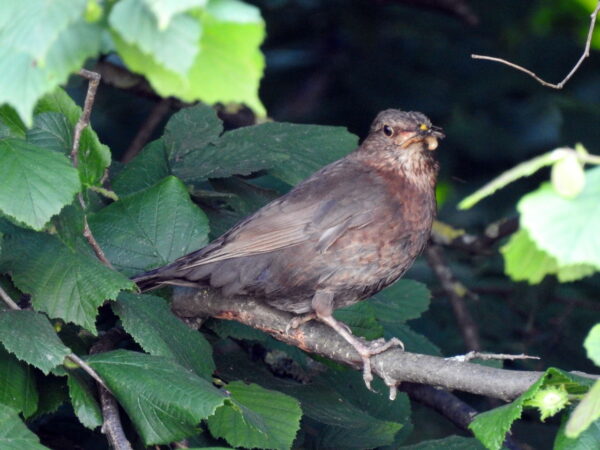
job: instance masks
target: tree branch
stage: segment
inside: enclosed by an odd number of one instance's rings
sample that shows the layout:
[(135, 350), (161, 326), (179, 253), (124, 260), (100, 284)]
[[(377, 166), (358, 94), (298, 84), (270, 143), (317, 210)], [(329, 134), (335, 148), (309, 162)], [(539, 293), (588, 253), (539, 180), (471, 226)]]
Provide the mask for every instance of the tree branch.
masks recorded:
[(425, 252), (426, 259), (439, 281), (451, 304), (462, 335), (466, 346), (469, 350), (478, 352), (481, 348), (479, 332), (477, 325), (472, 317), (464, 300), (469, 293), (467, 289), (454, 275), (446, 262), (441, 247), (436, 245), (430, 245)]
[[(103, 424), (101, 430), (106, 436), (112, 448), (116, 450), (133, 450), (126, 436), (121, 424), (118, 403), (114, 397), (104, 386), (99, 384), (98, 389), (102, 409), (103, 419)], [(91, 348), (90, 354), (102, 353), (111, 350), (121, 338), (123, 333), (120, 329), (114, 328), (103, 335)]]
[[(257, 300), (229, 298), (223, 298), (210, 291), (187, 288), (176, 288), (172, 306), (174, 313), (182, 317), (210, 316), (222, 319), (235, 320), (268, 333), (277, 339), (311, 353), (315, 353), (344, 364), (357, 368), (361, 367), (361, 359), (351, 346), (329, 327), (314, 321), (310, 322), (287, 334), (285, 329), (293, 315), (269, 307)], [(459, 390), (509, 401), (515, 398), (531, 386), (543, 373), (534, 371), (519, 371), (498, 369), (465, 362), (449, 361), (443, 358), (406, 352), (399, 349), (391, 349), (372, 358), (374, 373), (382, 378), (393, 379), (399, 382), (408, 382), (432, 385), (451, 390)]]
[(562, 81), (556, 84), (550, 83), (542, 79), (532, 71), (521, 66), (501, 58), (487, 56), (483, 55), (473, 54), (470, 56), (474, 59), (479, 59), (492, 61), (501, 63), (527, 74), (544, 86), (556, 89), (562, 89), (580, 67), (584, 60), (588, 57), (592, 38), (597, 16), (600, 10), (600, 0), (591, 15), (590, 14), (591, 19), (584, 50), (578, 61)]

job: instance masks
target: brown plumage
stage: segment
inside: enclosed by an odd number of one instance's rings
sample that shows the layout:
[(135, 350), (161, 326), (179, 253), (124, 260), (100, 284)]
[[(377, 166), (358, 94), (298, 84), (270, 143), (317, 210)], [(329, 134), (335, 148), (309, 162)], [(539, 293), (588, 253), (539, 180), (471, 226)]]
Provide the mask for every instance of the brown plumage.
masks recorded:
[(368, 386), (372, 378), (369, 357), (395, 345), (400, 341), (367, 344), (353, 336), (346, 327), (335, 320), (331, 314), (334, 309), (355, 303), (372, 295), (397, 280), (411, 265), (427, 243), (436, 209), (434, 190), (438, 166), (432, 155), (442, 134), (423, 114), (389, 109), (380, 113), (373, 122), (369, 135), (358, 149), (343, 158), (324, 167), (285, 195), (265, 206), (204, 248), (182, 257), (171, 264), (133, 278), (143, 291), (162, 285), (178, 285), (220, 288), (224, 296), (249, 296), (262, 299), (272, 307), (301, 315), (290, 324), (294, 326), (316, 317), (333, 328), (356, 349), (363, 359), (365, 381)]

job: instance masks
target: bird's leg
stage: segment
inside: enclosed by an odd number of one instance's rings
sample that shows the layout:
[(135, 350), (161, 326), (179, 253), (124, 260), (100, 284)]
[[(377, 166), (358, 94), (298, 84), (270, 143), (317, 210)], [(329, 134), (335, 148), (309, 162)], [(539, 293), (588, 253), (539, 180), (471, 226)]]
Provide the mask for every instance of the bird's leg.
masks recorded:
[(368, 389), (372, 389), (370, 385), (373, 378), (370, 358), (385, 351), (394, 346), (404, 347), (401, 341), (395, 338), (388, 341), (382, 339), (366, 344), (352, 334), (349, 328), (344, 324), (336, 320), (332, 315), (334, 293), (326, 291), (317, 291), (312, 300), (312, 307), (318, 319), (333, 329), (349, 343), (357, 351), (361, 358), (363, 363), (363, 379)]
[(307, 322), (308, 322), (317, 318), (316, 313), (312, 312), (296, 316), (289, 321), (286, 327), (285, 332), (287, 335), (293, 329), (295, 329)]

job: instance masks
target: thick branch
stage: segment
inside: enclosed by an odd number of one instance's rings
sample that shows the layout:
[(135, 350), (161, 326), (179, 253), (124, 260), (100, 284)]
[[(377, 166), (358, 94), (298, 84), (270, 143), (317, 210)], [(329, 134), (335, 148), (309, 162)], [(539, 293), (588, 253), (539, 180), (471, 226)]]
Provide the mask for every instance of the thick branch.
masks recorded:
[[(302, 349), (357, 368), (361, 366), (361, 359), (351, 346), (329, 327), (314, 321), (308, 323), (286, 334), (285, 329), (292, 315), (269, 307), (259, 301), (222, 298), (209, 291), (184, 288), (176, 288), (172, 306), (175, 313), (182, 317), (209, 316), (230, 320), (235, 320), (268, 333), (277, 339)], [(502, 399), (508, 401), (518, 396), (540, 377), (542, 372), (502, 370), (475, 364), (446, 360), (442, 358), (405, 352), (399, 349), (391, 349), (380, 355), (373, 357), (373, 372), (379, 376), (393, 379), (402, 382), (420, 383)]]

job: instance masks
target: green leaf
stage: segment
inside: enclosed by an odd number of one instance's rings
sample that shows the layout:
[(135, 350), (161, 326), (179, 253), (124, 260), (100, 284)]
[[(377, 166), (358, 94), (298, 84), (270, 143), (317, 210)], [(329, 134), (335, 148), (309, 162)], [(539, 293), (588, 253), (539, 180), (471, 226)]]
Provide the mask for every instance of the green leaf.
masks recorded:
[(205, 11), (190, 13), (202, 28), (202, 33), (197, 45), (201, 50), (196, 55), (190, 70), (184, 76), (170, 69), (153, 58), (148, 56), (141, 48), (126, 41), (114, 32), (113, 38), (118, 51), (128, 66), (134, 71), (144, 74), (158, 93), (163, 97), (174, 96), (188, 102), (199, 100), (211, 104), (218, 102), (225, 103), (244, 103), (260, 115), (265, 115), (265, 109), (258, 97), (258, 87), (264, 68), (264, 58), (259, 48), (264, 38), (264, 23), (257, 8), (236, 0), (209, 0)]
[(71, 401), (73, 409), (79, 420), (84, 426), (92, 430), (102, 425), (103, 421), (102, 413), (93, 393), (91, 385), (77, 374), (69, 373), (67, 381)]
[(162, 266), (184, 255), (205, 245), (208, 240), (208, 220), (203, 212), (192, 203), (183, 184), (176, 177), (168, 177), (161, 182), (150, 188), (122, 199), (106, 207), (90, 217), (89, 223), (96, 239), (110, 261), (126, 274), (130, 276), (152, 267)]
[(223, 438), (232, 446), (252, 448), (254, 447), (285, 450), (290, 449), (298, 430), (302, 413), (300, 406), (296, 400), (279, 392), (267, 390), (255, 384), (245, 384), (241, 382), (232, 382), (225, 387), (231, 395), (231, 402), (217, 409), (214, 415), (208, 418), (208, 425), (213, 436)]
[(503, 173), (499, 176), (485, 185), (474, 193), (463, 199), (458, 205), (458, 209), (469, 209), (483, 199), (491, 195), (498, 190), (515, 181), (520, 178), (532, 175), (543, 167), (551, 165), (565, 157), (571, 150), (559, 148), (519, 164), (511, 169)]
[(52, 369), (63, 363), (65, 357), (72, 352), (60, 341), (48, 319), (43, 315), (29, 310), (12, 310), (0, 312), (0, 340), (6, 349), (20, 359), (38, 368), (47, 375)]
[[(201, 25), (197, 19), (185, 14), (171, 14), (165, 18), (164, 14), (159, 18), (163, 20), (160, 24), (153, 10), (148, 0), (121, 0), (110, 10), (109, 23), (113, 31), (130, 46), (134, 46), (164, 68), (184, 77), (191, 67), (199, 51), (199, 45), (201, 33)], [(160, 8), (162, 2), (153, 1), (154, 6)]]
[(66, 117), (61, 113), (49, 111), (35, 115), (33, 127), (27, 131), (27, 141), (33, 145), (60, 153), (69, 154), (71, 149), (73, 128)]
[(593, 422), (598, 422), (596, 425), (596, 436), (600, 430), (600, 399), (600, 380), (597, 380), (592, 387), (575, 408), (571, 414), (564, 430), (565, 436), (572, 439), (577, 438), (591, 426)]
[(16, 111), (11, 106), (5, 105), (0, 107), (0, 138), (10, 137), (19, 138), (25, 138), (26, 128)]
[(277, 163), (288, 159), (285, 149), (272, 147), (278, 136), (273, 136), (271, 140), (265, 133), (269, 131), (260, 126), (246, 127), (231, 131), (218, 138), (222, 131), (222, 124), (212, 109), (204, 104), (186, 109), (173, 116), (167, 126), (164, 139), (172, 172), (185, 181), (197, 183), (206, 179), (227, 177), (234, 174), (246, 175), (259, 170), (274, 167)]
[(0, 92), (0, 104), (5, 103), (13, 106), (28, 127), (32, 122), (32, 112), (38, 99), (66, 81), (70, 73), (79, 69), (87, 58), (94, 55), (99, 51), (101, 29), (99, 25), (86, 22), (84, 18), (86, 0), (33, 0), (28, 3), (28, 8), (22, 8), (18, 2), (2, 2), (0, 9), (0, 17), (10, 17), (11, 20), (0, 22)]
[(144, 0), (144, 2), (154, 15), (159, 25), (159, 29), (163, 29), (168, 26), (173, 16), (193, 8), (199, 8), (205, 6), (208, 0)]
[(152, 186), (170, 174), (170, 168), (163, 139), (158, 139), (148, 144), (137, 157), (124, 167), (113, 180), (112, 185), (115, 192), (120, 196), (126, 196), (143, 190)]
[(383, 336), (384, 330), (377, 320), (375, 314), (374, 309), (370, 301), (368, 302), (363, 301), (334, 311), (334, 317), (351, 327), (353, 334), (363, 337), (370, 340), (379, 338)]
[(10, 354), (0, 345), (0, 405), (5, 405), (15, 409), (23, 414), (25, 418), (29, 417), (36, 411), (38, 402), (38, 396), (33, 369), (28, 365), (22, 362), (18, 361), (16, 357)]
[(304, 125), (285, 123), (266, 123), (261, 125), (234, 130), (246, 139), (252, 139), (252, 145), (258, 150), (267, 149), (288, 154), (291, 158), (278, 164), (269, 172), (274, 176), (292, 185), (299, 183), (325, 165), (343, 157), (356, 148), (358, 144), (358, 138), (342, 127), (311, 125)]
[(507, 433), (510, 429), (513, 422), (521, 417), (523, 408), (529, 400), (533, 399), (538, 391), (549, 386), (561, 385), (565, 385), (567, 390), (572, 389), (576, 391), (581, 391), (580, 378), (554, 368), (549, 368), (531, 387), (511, 403), (477, 415), (469, 427), (477, 438), (489, 449), (495, 450), (500, 449)]
[(524, 196), (519, 202), (517, 207), (520, 213), (520, 225), (528, 231), (531, 238), (541, 250), (556, 258), (559, 265), (570, 266), (584, 264), (600, 269), (600, 235), (597, 231), (600, 227), (600, 210), (597, 206), (600, 193), (600, 167), (586, 171), (586, 185), (580, 195), (573, 199), (566, 199), (557, 194), (549, 183), (545, 183), (537, 190)]
[(6, 405), (0, 404), (0, 441), (4, 450), (40, 450), (48, 448), (40, 444), (39, 439), (34, 433), (29, 430), (19, 417), (17, 411)]
[(197, 433), (199, 422), (211, 415), (225, 402), (226, 396), (207, 381), (199, 377), (173, 361), (172, 359), (122, 350), (118, 350), (91, 356), (86, 361), (96, 370), (132, 420), (146, 445), (167, 443), (179, 440)]
[(431, 294), (425, 285), (416, 281), (407, 279), (401, 279), (372, 297), (369, 302), (373, 307), (378, 321), (386, 326), (390, 326), (420, 317), (422, 313), (428, 310), (430, 304)]
[(92, 256), (82, 254), (72, 251), (61, 243), (57, 238), (44, 234), (24, 231), (15, 235), (5, 236), (4, 264), (10, 267), (15, 285), (21, 290), (32, 295), (32, 303), (35, 309), (46, 312), (50, 317), (58, 317), (82, 326), (95, 334), (95, 319), (98, 307), (107, 300), (115, 299), (119, 292), (124, 289), (132, 289), (135, 284), (116, 271), (109, 269)]
[[(78, 157), (79, 162), (78, 167), (82, 183), (87, 186), (96, 186), (100, 185), (106, 169), (111, 164), (111, 154), (108, 147), (100, 143), (97, 134), (92, 130), (91, 126), (87, 126), (82, 132), (79, 148)], [(81, 109), (63, 89), (57, 88), (52, 92), (44, 96), (38, 103), (35, 109), (35, 114), (39, 114), (51, 112), (63, 114), (73, 130), (82, 113)], [(64, 140), (70, 139), (70, 135), (65, 134), (64, 128), (52, 128), (51, 131), (55, 133), (60, 133), (61, 138)], [(71, 143), (65, 149), (66, 155), (70, 154)]]
[(587, 352), (587, 356), (598, 366), (600, 367), (600, 322), (591, 329), (586, 338), (584, 342), (584, 346)]
[(212, 357), (212, 348), (201, 333), (190, 328), (173, 315), (165, 300), (159, 297), (148, 295), (136, 295), (128, 293), (122, 293), (117, 302), (113, 304), (113, 309), (120, 318), (125, 329), (144, 350), (153, 355), (170, 357), (181, 365), (203, 377), (210, 380), (215, 367)]
[(38, 378), (38, 389), (39, 395), (38, 408), (35, 414), (31, 417), (30, 421), (34, 421), (41, 417), (54, 413), (64, 404), (68, 402), (68, 396), (66, 383), (66, 379), (62, 376), (49, 375), (40, 380)]
[(52, 216), (60, 212), (63, 207), (71, 202), (76, 193), (81, 189), (79, 178), (77, 172), (66, 157), (30, 144), (21, 140), (8, 138), (0, 141), (0, 177), (4, 186), (0, 191), (0, 210), (7, 215), (38, 230), (42, 228)]
[(558, 261), (547, 253), (539, 249), (532, 240), (526, 229), (521, 229), (512, 235), (509, 241), (500, 250), (504, 257), (505, 267), (505, 273), (511, 277), (514, 281), (526, 281), (530, 284), (538, 284), (548, 275), (556, 275), (560, 282), (567, 282), (577, 280), (593, 274), (596, 270), (594, 267), (586, 264), (559, 266)]
[(397, 450), (436, 450), (440, 449), (449, 450), (484, 450), (484, 448), (476, 439), (459, 436), (450, 436), (445, 438), (425, 441), (415, 444), (406, 446), (402, 446)]

